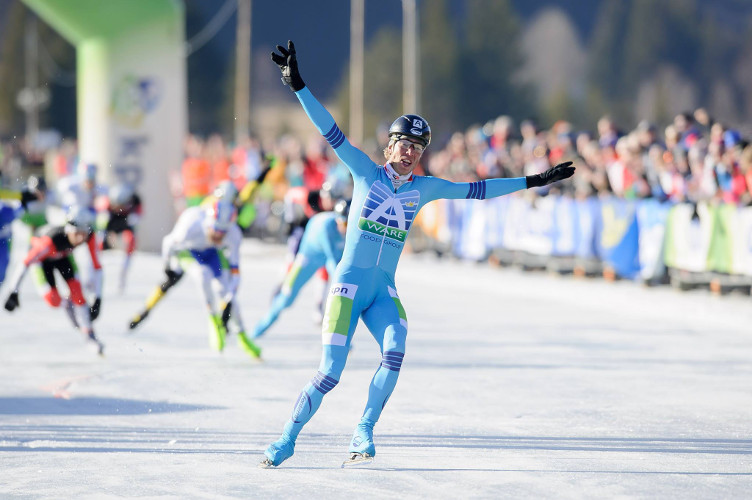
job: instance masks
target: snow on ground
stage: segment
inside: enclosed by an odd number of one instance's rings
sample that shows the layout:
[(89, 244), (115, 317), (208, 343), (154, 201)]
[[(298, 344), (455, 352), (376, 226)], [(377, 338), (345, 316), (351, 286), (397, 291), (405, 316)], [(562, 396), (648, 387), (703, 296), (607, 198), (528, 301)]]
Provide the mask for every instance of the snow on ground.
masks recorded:
[[(398, 386), (376, 429), (377, 458), (372, 464), (356, 469), (340, 469), (353, 430), (364, 407), (368, 384), (381, 359), (375, 342), (361, 325), (343, 377), (298, 439), (295, 456), (273, 471), (256, 468), (266, 446), (277, 438), (300, 390), (317, 372), (321, 338), (312, 318), (316, 290), (312, 282), (262, 341), (264, 362), (251, 361), (230, 339), (222, 355), (208, 349), (208, 323), (197, 284), (187, 279), (177, 285), (136, 332), (129, 335), (126, 324), (162, 277), (157, 255), (136, 254), (127, 291), (119, 296), (115, 285), (121, 253), (105, 254), (106, 280), (102, 314), (95, 327), (107, 348), (104, 360), (90, 352), (63, 312), (46, 307), (27, 279), (21, 291), (21, 309), (12, 314), (0, 310), (0, 498), (77, 498), (152, 497), (181, 498), (541, 498), (743, 498), (752, 488), (752, 326), (752, 299), (743, 296), (715, 297), (703, 292), (680, 293), (667, 288), (647, 289), (632, 283), (574, 279), (412, 255), (404, 255), (396, 282), (409, 318), (408, 347)], [(242, 314), (249, 329), (261, 315), (282, 272), (284, 247), (247, 240), (243, 248)]]

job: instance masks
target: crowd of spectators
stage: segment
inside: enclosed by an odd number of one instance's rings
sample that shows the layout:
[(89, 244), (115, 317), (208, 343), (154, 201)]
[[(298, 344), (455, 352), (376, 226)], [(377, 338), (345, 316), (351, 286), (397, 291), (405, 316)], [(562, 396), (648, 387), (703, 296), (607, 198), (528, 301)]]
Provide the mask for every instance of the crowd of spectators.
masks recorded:
[(744, 206), (752, 204), (752, 145), (739, 131), (712, 120), (703, 108), (691, 113), (681, 113), (662, 131), (650, 121), (641, 121), (632, 131), (623, 131), (607, 115), (599, 119), (595, 132), (575, 130), (569, 122), (559, 121), (547, 130), (540, 130), (532, 120), (523, 121), (517, 130), (510, 118), (503, 116), (483, 126), (472, 127), (465, 132), (454, 132), (445, 147), (434, 151), (426, 161), (426, 167), (431, 174), (459, 181), (471, 181), (493, 177), (514, 177), (538, 173), (562, 161), (573, 160), (577, 167), (577, 175), (555, 188), (577, 198), (607, 194), (627, 199), (655, 198), (661, 201), (686, 202), (714, 201)]
[[(741, 206), (752, 205), (752, 145), (739, 131), (712, 120), (704, 109), (691, 113), (681, 113), (664, 129), (643, 120), (633, 130), (625, 131), (607, 116), (602, 117), (593, 131), (578, 131), (568, 122), (560, 121), (543, 130), (532, 120), (522, 121), (518, 126), (507, 116), (454, 133), (442, 144), (437, 138), (428, 149), (417, 172), (457, 181), (469, 181), (497, 177), (516, 177), (539, 173), (560, 162), (571, 160), (577, 165), (577, 175), (551, 189), (577, 198), (611, 195), (627, 199), (653, 198), (663, 201), (682, 202), (717, 201)], [(239, 188), (259, 174), (268, 162), (274, 161), (277, 167), (268, 178), (271, 188), (268, 197), (281, 200), (289, 188), (299, 188), (311, 192), (328, 189), (334, 197), (348, 197), (352, 188), (349, 174), (322, 137), (314, 137), (305, 141), (291, 135), (283, 135), (268, 145), (250, 137), (231, 145), (217, 134), (204, 138), (192, 134), (186, 138), (183, 163), (174, 175), (173, 195), (183, 198), (186, 205), (196, 204), (224, 180), (232, 180)], [(78, 160), (76, 142), (65, 139), (57, 149), (29, 154), (22, 141), (0, 143), (0, 170), (3, 186), (17, 186), (29, 173), (38, 174), (45, 162), (59, 177), (74, 171)], [(377, 147), (368, 152), (375, 161), (383, 161)]]

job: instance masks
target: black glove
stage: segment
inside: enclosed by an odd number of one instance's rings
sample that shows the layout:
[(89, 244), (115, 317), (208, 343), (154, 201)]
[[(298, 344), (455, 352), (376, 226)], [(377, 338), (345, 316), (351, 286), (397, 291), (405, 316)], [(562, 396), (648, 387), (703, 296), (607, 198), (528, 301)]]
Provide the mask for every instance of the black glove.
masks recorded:
[(181, 272), (177, 272), (167, 267), (164, 271), (167, 277), (167, 283), (171, 286), (172, 286), (179, 281), (182, 277), (183, 273)]
[(544, 186), (570, 177), (574, 174), (576, 168), (571, 166), (573, 162), (569, 161), (557, 165), (550, 169), (540, 174), (526, 176), (527, 188)]
[(34, 201), (38, 199), (38, 194), (34, 191), (27, 188), (23, 188), (21, 192), (21, 204), (24, 209), (27, 209), (28, 203)]
[(224, 309), (221, 317), (222, 323), (225, 328), (227, 328), (227, 324), (231, 316), (231, 314), (232, 302), (229, 302)]
[(18, 297), (18, 293), (14, 291), (14, 292), (11, 293), (6, 301), (4, 306), (6, 310), (10, 312), (11, 311), (15, 310), (20, 305)]
[(277, 44), (277, 49), (282, 55), (272, 52), (271, 55), (272, 60), (279, 66), (282, 73), (282, 79), (283, 83), (289, 86), (292, 90), (296, 92), (304, 88), (305, 84), (299, 74), (295, 48), (292, 41), (288, 41), (288, 49)]
[(266, 177), (271, 170), (272, 168), (271, 166), (267, 166), (259, 175), (256, 179), (256, 182), (259, 184), (263, 183)]
[(97, 297), (94, 302), (90, 308), (90, 320), (92, 321), (96, 320), (99, 315), (101, 307), (101, 298)]

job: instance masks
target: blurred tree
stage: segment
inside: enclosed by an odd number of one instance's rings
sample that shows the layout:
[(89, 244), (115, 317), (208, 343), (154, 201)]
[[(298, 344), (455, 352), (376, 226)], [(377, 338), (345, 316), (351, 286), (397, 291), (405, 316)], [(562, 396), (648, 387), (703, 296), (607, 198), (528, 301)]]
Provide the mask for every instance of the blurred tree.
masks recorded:
[[(40, 128), (56, 129), (66, 136), (76, 136), (75, 61), (75, 48), (44, 22), (38, 21), (38, 28), (38, 84), (49, 91), (49, 104), (40, 111)], [(17, 104), (17, 95), (25, 85), (25, 29), (28, 21), (34, 14), (21, 2), (12, 2), (8, 7), (7, 14), (0, 31), (0, 107), (0, 136), (15, 135), (23, 135), (25, 128), (25, 120), (24, 113)]]
[(28, 11), (20, 2), (14, 2), (8, 9), (6, 18), (2, 20), (2, 29), (0, 29), (0, 82), (3, 82), (0, 86), (0, 137), (12, 134), (21, 134), (23, 130), (23, 114), (16, 104), (16, 96), (23, 86), (24, 75), (23, 68), (23, 37), (25, 21)]
[(566, 12), (558, 8), (548, 8), (541, 11), (526, 25), (521, 44), (524, 61), (524, 66), (518, 74), (521, 80), (534, 86), (543, 126), (563, 119), (576, 124), (584, 124), (586, 94), (585, 90), (587, 57), (574, 24)]
[(590, 44), (590, 60), (588, 73), (591, 84), (607, 101), (615, 97), (620, 84), (621, 68), (623, 59), (624, 21), (627, 11), (627, 6), (625, 0), (606, 0), (602, 5)]
[(430, 7), (420, 10), (421, 34), (420, 63), (421, 67), (421, 89), (422, 95), (421, 112), (431, 125), (435, 138), (450, 135), (458, 126), (458, 104), (461, 100), (458, 73), (459, 42), (455, 28), (452, 24), (446, 0), (436, 0), (431, 2)]
[[(234, 54), (232, 47), (216, 37), (187, 57), (188, 106), (189, 131), (204, 136), (220, 131), (231, 130), (233, 122), (227, 123), (228, 116), (223, 114), (227, 102), (231, 100), (233, 94), (230, 82), (233, 81), (231, 58)], [(194, 0), (185, 2), (186, 24), (186, 38), (189, 39), (203, 28), (216, 12), (207, 11), (207, 6)], [(234, 22), (230, 21), (227, 26), (234, 26)]]
[(515, 81), (514, 76), (521, 67), (522, 61), (520, 46), (521, 31), (519, 21), (509, 0), (469, 0), (466, 4), (466, 13), (464, 25), (464, 42), (461, 46), (460, 55), (461, 64), (459, 77), (462, 84), (462, 93), (459, 104), (459, 126), (466, 126), (505, 114), (519, 119), (530, 115), (535, 108), (532, 97), (532, 89), (528, 86)]
[(745, 118), (750, 129), (749, 132), (752, 133), (752, 125), (749, 123), (752, 116), (752, 19), (750, 19), (745, 33), (741, 38), (739, 45), (741, 48), (738, 57), (731, 67), (733, 82), (740, 88), (741, 102), (738, 107)]

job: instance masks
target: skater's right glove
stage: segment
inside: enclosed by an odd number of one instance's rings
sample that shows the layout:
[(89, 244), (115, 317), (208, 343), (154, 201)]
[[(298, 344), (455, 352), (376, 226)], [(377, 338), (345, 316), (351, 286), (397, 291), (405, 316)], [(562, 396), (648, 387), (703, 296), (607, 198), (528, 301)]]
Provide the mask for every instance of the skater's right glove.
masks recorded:
[(11, 293), (6, 301), (4, 306), (7, 311), (11, 312), (16, 309), (20, 305), (18, 297), (18, 293), (14, 291)]
[(573, 162), (569, 161), (557, 165), (550, 169), (540, 174), (526, 176), (527, 188), (544, 186), (571, 177), (574, 173), (576, 168), (571, 166)]
[(225, 328), (227, 328), (228, 323), (231, 317), (232, 302), (230, 300), (223, 309), (221, 317), (222, 323)]
[(28, 203), (35, 201), (39, 199), (38, 193), (28, 188), (24, 188), (21, 192), (21, 204), (25, 211), (28, 207)]
[(277, 44), (277, 49), (282, 55), (272, 52), (271, 57), (274, 63), (278, 65), (282, 73), (282, 80), (284, 84), (289, 86), (292, 90), (296, 92), (304, 88), (305, 84), (299, 74), (295, 48), (293, 42), (289, 40), (287, 49)]

